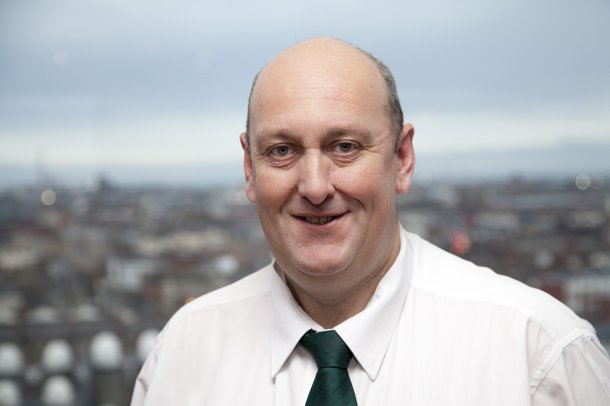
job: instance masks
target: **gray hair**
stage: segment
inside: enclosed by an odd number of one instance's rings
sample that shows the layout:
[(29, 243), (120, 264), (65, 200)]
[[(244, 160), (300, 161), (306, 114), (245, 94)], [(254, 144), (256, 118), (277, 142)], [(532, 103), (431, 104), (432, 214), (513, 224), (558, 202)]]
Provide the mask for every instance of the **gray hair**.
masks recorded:
[[(404, 117), (394, 77), (390, 70), (382, 61), (375, 57), (370, 53), (360, 48), (354, 46), (354, 48), (367, 57), (370, 61), (374, 63), (384, 82), (387, 94), (387, 108), (390, 121), (390, 129), (395, 138), (395, 150), (397, 150)], [(253, 92), (258, 79), (264, 67), (255, 75), (251, 88), (248, 101), (248, 107), (246, 123), (246, 137), (249, 146), (250, 144), (250, 115)]]

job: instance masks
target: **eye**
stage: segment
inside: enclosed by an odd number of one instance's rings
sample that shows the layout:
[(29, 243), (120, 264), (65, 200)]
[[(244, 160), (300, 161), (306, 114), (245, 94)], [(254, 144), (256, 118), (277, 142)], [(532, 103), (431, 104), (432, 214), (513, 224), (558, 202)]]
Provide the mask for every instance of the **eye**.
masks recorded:
[(287, 155), (291, 152), (291, 148), (289, 146), (285, 145), (280, 145), (275, 147), (271, 150), (271, 154), (273, 155), (282, 157)]
[(356, 147), (353, 143), (347, 142), (341, 142), (337, 144), (336, 143), (335, 149), (337, 152), (344, 153), (348, 153), (353, 152)]

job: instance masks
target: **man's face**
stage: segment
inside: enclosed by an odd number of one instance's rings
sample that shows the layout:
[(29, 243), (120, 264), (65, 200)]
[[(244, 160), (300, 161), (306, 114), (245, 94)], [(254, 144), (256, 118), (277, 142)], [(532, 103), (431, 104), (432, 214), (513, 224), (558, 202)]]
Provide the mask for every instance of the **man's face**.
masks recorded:
[(247, 180), (247, 197), (256, 205), (261, 224), (277, 263), (291, 280), (298, 281), (343, 274), (355, 281), (366, 279), (370, 274), (390, 265), (399, 246), (395, 208), (395, 193), (407, 190), (398, 184), (405, 181), (396, 174), (405, 164), (404, 159), (398, 159), (394, 149), (396, 135), (390, 133), (390, 123), (386, 108), (386, 90), (375, 66), (361, 55), (343, 55), (336, 58), (356, 59), (339, 65), (336, 60), (325, 66), (326, 61), (318, 57), (276, 62), (267, 67), (260, 76), (252, 99), (250, 141), (248, 148), (244, 133), (241, 140), (245, 151), (244, 162)]

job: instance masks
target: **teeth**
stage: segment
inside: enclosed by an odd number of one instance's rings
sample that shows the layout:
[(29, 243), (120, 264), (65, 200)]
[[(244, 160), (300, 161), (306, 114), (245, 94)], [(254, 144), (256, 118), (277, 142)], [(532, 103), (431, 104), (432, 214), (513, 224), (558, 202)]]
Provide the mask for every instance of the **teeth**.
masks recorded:
[(310, 223), (323, 225), (324, 224), (325, 224), (333, 219), (333, 217), (305, 217), (305, 220)]

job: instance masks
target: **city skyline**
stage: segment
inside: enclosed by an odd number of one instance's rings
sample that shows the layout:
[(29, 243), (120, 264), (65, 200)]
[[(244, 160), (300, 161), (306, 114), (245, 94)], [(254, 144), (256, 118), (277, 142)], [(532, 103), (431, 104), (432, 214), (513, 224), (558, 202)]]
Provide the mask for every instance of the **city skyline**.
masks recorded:
[[(610, 181), (610, 142), (590, 143), (573, 141), (561, 143), (551, 148), (537, 147), (499, 150), (480, 150), (439, 153), (419, 153), (416, 142), (416, 164), (414, 178), (416, 187), (425, 186), (431, 181), (451, 183), (487, 181), (502, 181), (508, 178), (545, 179), (549, 181), (575, 179), (580, 176)], [(242, 159), (237, 158), (218, 163), (190, 162), (159, 164), (107, 164), (103, 165), (87, 164), (55, 164), (47, 162), (43, 154), (39, 154), (36, 161), (23, 165), (0, 164), (0, 189), (18, 186), (37, 184), (41, 186), (85, 186), (103, 179), (118, 186), (131, 186), (154, 185), (168, 187), (213, 187), (226, 185), (239, 186), (243, 184)]]

